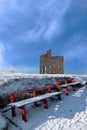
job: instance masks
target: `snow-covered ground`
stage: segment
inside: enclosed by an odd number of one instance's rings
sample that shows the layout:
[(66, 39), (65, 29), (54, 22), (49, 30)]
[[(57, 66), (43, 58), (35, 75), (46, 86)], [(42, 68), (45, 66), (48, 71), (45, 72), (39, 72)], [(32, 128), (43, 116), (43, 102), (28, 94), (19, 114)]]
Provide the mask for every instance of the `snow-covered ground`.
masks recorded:
[(3, 116), (0, 112), (0, 130), (6, 129), (8, 122)]
[[(20, 112), (21, 111), (17, 110), (17, 116), (14, 118), (12, 118), (11, 113), (11, 111), (8, 111), (3, 114), (8, 117), (13, 123), (10, 122), (9, 125), (8, 130), (20, 130), (18, 129), (27, 130), (87, 130), (87, 86), (81, 87), (83, 88), (77, 89), (74, 93), (72, 90), (69, 92), (69, 96), (65, 96), (65, 94), (62, 94), (62, 101), (55, 100), (53, 101), (49, 100), (48, 103), (49, 108), (44, 110), (43, 105), (41, 105), (38, 107), (34, 107), (33, 104), (31, 105), (26, 106), (27, 114), (27, 122), (22, 121)], [(16, 73), (2, 72), (0, 75), (0, 93), (3, 94), (7, 92), (18, 90), (20, 90), (26, 88), (38, 87), (50, 84), (55, 84), (55, 77), (62, 76), (67, 76), (74, 77), (78, 80), (82, 82), (83, 82), (83, 80), (87, 81), (87, 75), (43, 75), (35, 74), (37, 75), (32, 74)], [(0, 120), (0, 122), (0, 127), (2, 124)]]

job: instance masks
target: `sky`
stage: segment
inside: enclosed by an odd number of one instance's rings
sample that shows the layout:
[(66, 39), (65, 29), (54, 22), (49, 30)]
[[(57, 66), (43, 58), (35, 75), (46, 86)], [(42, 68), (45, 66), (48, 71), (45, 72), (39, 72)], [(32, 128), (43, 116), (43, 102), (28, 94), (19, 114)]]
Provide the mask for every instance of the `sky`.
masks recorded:
[(67, 73), (74, 73), (87, 74), (87, 59), (86, 61), (87, 53), (87, 16), (86, 18), (87, 10), (87, 0), (33, 0), (0, 0), (0, 70), (17, 70), (24, 71), (32, 73), (39, 73), (40, 61), (40, 55), (46, 53), (47, 49), (52, 49), (52, 56), (60, 55), (64, 56), (64, 72)]

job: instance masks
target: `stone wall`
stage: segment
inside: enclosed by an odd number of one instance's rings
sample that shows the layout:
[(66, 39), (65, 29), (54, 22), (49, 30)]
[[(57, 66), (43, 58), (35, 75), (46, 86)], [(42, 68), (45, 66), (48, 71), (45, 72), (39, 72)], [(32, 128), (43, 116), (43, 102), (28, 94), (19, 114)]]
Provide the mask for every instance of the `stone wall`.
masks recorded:
[(40, 74), (46, 74), (44, 73), (49, 74), (63, 74), (64, 72), (64, 57), (62, 56), (57, 56), (51, 57), (51, 50), (49, 49), (46, 54), (40, 56)]

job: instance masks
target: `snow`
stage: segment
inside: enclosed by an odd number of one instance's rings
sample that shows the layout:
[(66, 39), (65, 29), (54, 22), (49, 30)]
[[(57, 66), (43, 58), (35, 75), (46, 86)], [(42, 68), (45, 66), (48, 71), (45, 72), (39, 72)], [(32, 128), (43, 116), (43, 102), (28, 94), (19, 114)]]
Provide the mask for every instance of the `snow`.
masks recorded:
[[(18, 91), (19, 90), (28, 89), (34, 87), (32, 88), (37, 87), (46, 86), (51, 84), (55, 84), (55, 77), (65, 77), (65, 76), (70, 77), (74, 77), (78, 80), (77, 81), (83, 82), (83, 80), (81, 80), (80, 75), (73, 75), (67, 74), (68, 75), (64, 74), (58, 74), (54, 75), (48, 74), (50, 75), (44, 74), (46, 75), (40, 74), (33, 74), (19, 73), (13, 72), (15, 73), (9, 72), (1, 72), (0, 75), (0, 89), (1, 95), (2, 95), (8, 92)], [(85, 77), (85, 75), (81, 75), (83, 77)], [(9, 86), (9, 90), (8, 88)]]
[[(8, 130), (21, 130), (19, 129), (26, 130), (87, 130), (87, 85), (85, 85), (85, 86), (81, 88), (77, 88), (75, 92), (71, 90), (70, 92), (69, 90), (69, 96), (67, 96), (64, 94), (62, 94), (62, 101), (55, 100), (53, 101), (49, 100), (48, 104), (49, 108), (47, 109), (43, 109), (43, 106), (41, 105), (38, 107), (34, 107), (33, 105), (27, 106), (26, 105), (27, 117), (27, 122), (22, 121), (21, 116), (20, 110), (17, 109), (16, 111), (17, 115), (15, 118), (12, 118), (11, 113), (11, 111), (8, 111), (3, 114), (6, 116), (16, 124), (16, 126), (11, 123), (9, 123), (9, 125)], [(63, 76), (61, 77), (67, 76), (74, 77), (78, 80), (76, 81), (79, 82), (85, 83), (87, 80), (87, 75), (74, 75), (70, 74), (60, 75), (41, 75), (37, 74), (35, 75), (31, 74), (17, 73), (2, 72), (0, 75), (0, 93), (2, 94), (6, 94), (4, 93), (9, 92), (17, 90), (21, 90), (25, 88), (29, 88), (36, 87), (44, 86), (46, 84), (51, 84), (49, 83), (55, 84), (55, 77), (56, 77)], [(3, 124), (3, 122), (1, 122), (1, 116), (0, 119), (0, 126), (4, 125)]]
[[(87, 130), (87, 107), (86, 109), (87, 105), (87, 95), (86, 97), (87, 93), (87, 88), (83, 87), (85, 88), (83, 88), (72, 94), (71, 93), (69, 97), (64, 97), (67, 99), (63, 100), (62, 105), (61, 104), (59, 110), (57, 110), (57, 106), (55, 106), (54, 110), (55, 108), (55, 110), (53, 114), (51, 112), (50, 115), (50, 119), (49, 119), (38, 127), (38, 128), (35, 129), (38, 130), (43, 130), (47, 129), (52, 130)], [(56, 111), (56, 115), (55, 113)]]
[(2, 115), (0, 112), (0, 130), (4, 129), (7, 125), (7, 121), (6, 120)]

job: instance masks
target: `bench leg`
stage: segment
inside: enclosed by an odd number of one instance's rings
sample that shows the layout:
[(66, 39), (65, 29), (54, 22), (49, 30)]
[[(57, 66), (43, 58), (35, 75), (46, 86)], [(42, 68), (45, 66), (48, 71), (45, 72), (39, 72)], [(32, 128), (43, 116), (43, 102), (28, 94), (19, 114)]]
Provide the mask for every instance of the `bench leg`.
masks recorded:
[[(33, 91), (33, 97), (36, 97), (37, 96), (37, 92), (35, 88)], [(37, 102), (35, 102), (34, 105), (36, 108), (38, 106)]]
[(10, 103), (13, 103), (14, 101), (14, 94), (11, 94), (10, 97)]
[(72, 86), (72, 90), (75, 91), (75, 86)]
[(59, 86), (57, 87), (56, 88), (58, 92), (63, 89)]
[(70, 95), (69, 94), (68, 88), (65, 88), (64, 90), (66, 95)]
[(12, 117), (15, 117), (16, 115), (15, 108), (14, 107), (10, 108), (12, 109)]
[(34, 102), (34, 106), (37, 107), (40, 105), (36, 103), (38, 102)]
[(48, 93), (51, 93), (51, 89), (52, 88), (48, 87)]
[(62, 101), (60, 100), (62, 100), (61, 95), (60, 93), (58, 96), (58, 100)]
[(26, 118), (26, 108), (24, 106), (22, 107), (21, 108), (22, 120), (24, 120), (26, 122), (27, 121)]
[[(58, 100), (61, 100), (61, 94), (58, 94)], [(57, 88), (57, 92), (60, 92), (59, 88), (58, 90)]]
[[(15, 117), (16, 115), (15, 108), (13, 106), (11, 109), (12, 113), (12, 117)], [(14, 94), (11, 94), (10, 97), (10, 103), (13, 103), (14, 101)]]
[(43, 102), (44, 109), (45, 107), (47, 110), (48, 107), (47, 100), (46, 98)]

